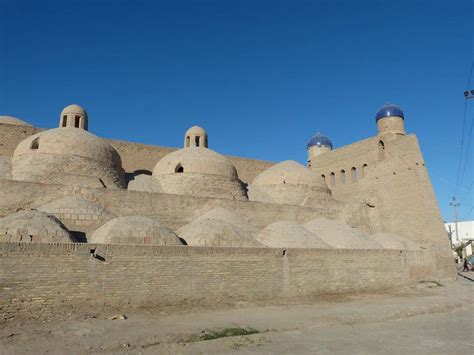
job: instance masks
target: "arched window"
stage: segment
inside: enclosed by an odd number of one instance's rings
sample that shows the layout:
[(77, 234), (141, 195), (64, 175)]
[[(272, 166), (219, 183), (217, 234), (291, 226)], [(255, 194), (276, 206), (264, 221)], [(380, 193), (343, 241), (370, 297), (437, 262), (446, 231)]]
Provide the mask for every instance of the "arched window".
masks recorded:
[(175, 169), (175, 173), (183, 173), (184, 171), (184, 169), (182, 165), (180, 164), (178, 164)]
[(356, 167), (352, 167), (351, 170), (351, 181), (353, 182), (357, 182), (358, 180), (358, 175)]
[(67, 115), (63, 115), (62, 126), (62, 127), (66, 127), (67, 125)]
[(378, 144), (378, 158), (379, 160), (383, 160), (385, 155), (385, 148), (384, 143), (381, 139)]
[(367, 164), (363, 164), (361, 171), (361, 178), (364, 177), (365, 177), (367, 168), (368, 166)]
[(186, 136), (186, 147), (189, 147), (190, 145), (190, 136)]
[(336, 184), (335, 174), (336, 173), (332, 172), (330, 174), (330, 182), (331, 186), (335, 186)]
[(321, 176), (326, 183), (325, 176), (323, 173)]
[(30, 146), (30, 149), (38, 149), (39, 147), (39, 137), (35, 138), (32, 142)]
[(75, 117), (75, 127), (78, 128), (80, 127), (80, 117), (81, 116), (77, 115)]
[(197, 136), (195, 138), (195, 146), (198, 147), (200, 146), (200, 138), (201, 137)]
[(340, 178), (341, 184), (346, 184), (346, 177), (345, 170), (341, 170), (340, 173)]

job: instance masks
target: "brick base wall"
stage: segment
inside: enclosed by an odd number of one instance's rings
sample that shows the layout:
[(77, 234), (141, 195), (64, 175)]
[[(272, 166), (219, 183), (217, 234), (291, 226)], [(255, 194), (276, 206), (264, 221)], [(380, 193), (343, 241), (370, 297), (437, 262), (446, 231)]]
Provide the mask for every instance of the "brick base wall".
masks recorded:
[(322, 295), (378, 291), (398, 287), (422, 280), (435, 280), (435, 255), (428, 251), (280, 249), (264, 248), (228, 248), (116, 245), (98, 245), (96, 251), (100, 258), (91, 258), (90, 249), (96, 245), (88, 244), (56, 244), (0, 243), (0, 312), (35, 312), (42, 315), (60, 312), (62, 308), (79, 308), (86, 310), (92, 307), (149, 307), (167, 305), (211, 303), (216, 304), (240, 301), (260, 301), (291, 298), (295, 300)]

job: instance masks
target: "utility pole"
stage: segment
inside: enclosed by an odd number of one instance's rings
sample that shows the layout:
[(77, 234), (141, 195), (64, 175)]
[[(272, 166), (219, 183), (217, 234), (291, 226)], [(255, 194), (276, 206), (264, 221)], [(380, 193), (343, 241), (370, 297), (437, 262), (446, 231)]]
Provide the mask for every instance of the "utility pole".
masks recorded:
[(461, 204), (456, 202), (456, 197), (454, 196), (452, 197), (452, 201), (449, 205), (454, 207), (454, 209), (455, 225), (456, 237), (459, 241), (460, 239), (458, 229), (458, 211), (457, 207)]

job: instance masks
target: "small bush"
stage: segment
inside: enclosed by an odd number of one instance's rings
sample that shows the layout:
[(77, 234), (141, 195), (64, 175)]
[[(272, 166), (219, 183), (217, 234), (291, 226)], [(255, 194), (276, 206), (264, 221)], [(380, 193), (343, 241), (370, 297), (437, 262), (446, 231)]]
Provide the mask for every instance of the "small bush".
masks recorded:
[(198, 335), (192, 335), (185, 341), (190, 342), (201, 341), (212, 340), (220, 338), (240, 336), (246, 335), (257, 334), (261, 332), (257, 330), (252, 328), (226, 328), (221, 330), (207, 331), (203, 331), (203, 333)]

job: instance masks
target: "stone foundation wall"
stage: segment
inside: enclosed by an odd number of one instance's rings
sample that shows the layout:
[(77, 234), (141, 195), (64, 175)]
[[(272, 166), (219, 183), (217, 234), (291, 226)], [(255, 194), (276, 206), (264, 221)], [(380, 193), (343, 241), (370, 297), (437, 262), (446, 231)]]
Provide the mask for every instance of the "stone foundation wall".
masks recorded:
[(96, 253), (101, 258), (93, 258), (90, 254), (91, 244), (52, 244), (0, 243), (0, 312), (36, 312), (40, 314), (58, 313), (63, 308), (81, 308), (85, 311), (95, 306), (103, 306), (130, 308), (186, 304), (227, 304), (242, 301), (260, 301), (280, 299), (296, 300), (323, 295), (379, 291), (403, 286), (417, 281), (437, 279), (434, 271), (435, 257), (428, 251), (370, 250), (339, 250), (248, 248), (228, 248), (116, 245), (97, 245)]

